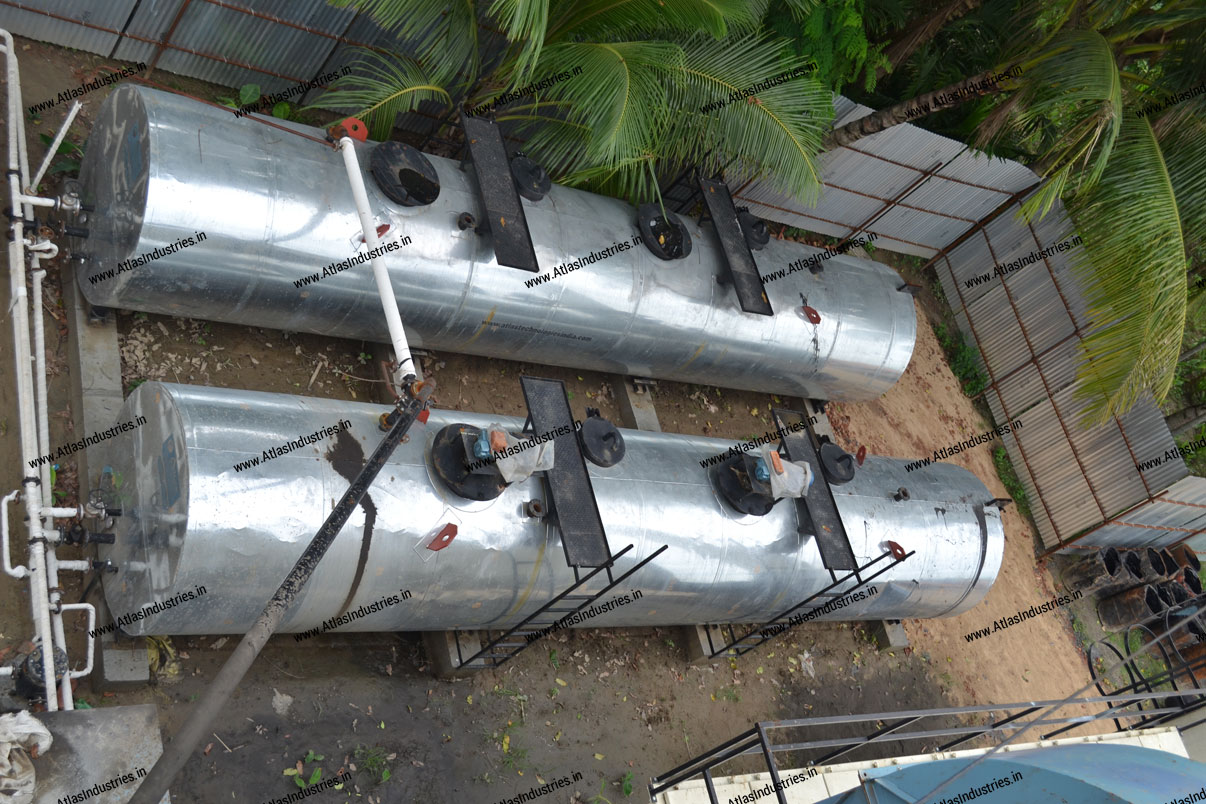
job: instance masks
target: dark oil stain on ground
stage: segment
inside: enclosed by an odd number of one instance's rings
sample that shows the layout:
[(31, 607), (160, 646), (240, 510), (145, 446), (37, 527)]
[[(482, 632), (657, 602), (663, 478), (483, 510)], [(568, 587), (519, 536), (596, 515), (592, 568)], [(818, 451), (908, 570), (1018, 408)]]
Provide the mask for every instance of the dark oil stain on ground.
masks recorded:
[[(348, 430), (339, 430), (335, 436), (335, 444), (326, 452), (325, 457), (331, 464), (337, 473), (350, 483), (354, 481), (364, 467), (366, 461), (361, 444)], [(357, 592), (365, 570), (370, 550), (377, 509), (370, 495), (366, 493), (360, 503), (366, 515), (361, 541), (361, 548), (355, 573), (346, 598), (335, 617), (345, 614)]]

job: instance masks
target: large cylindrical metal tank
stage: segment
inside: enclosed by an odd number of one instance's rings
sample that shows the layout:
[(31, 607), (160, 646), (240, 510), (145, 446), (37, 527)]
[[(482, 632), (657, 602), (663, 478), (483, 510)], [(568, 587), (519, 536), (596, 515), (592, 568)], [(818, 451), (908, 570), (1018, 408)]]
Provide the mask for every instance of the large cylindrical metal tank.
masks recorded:
[[(408, 335), (413, 346), (815, 398), (870, 399), (891, 388), (909, 364), (916, 333), (914, 303), (896, 272), (878, 263), (835, 255), (817, 276), (803, 269), (765, 286), (775, 316), (742, 313), (732, 289), (717, 284), (723, 256), (711, 224), (683, 219), (695, 246), (684, 259), (662, 261), (640, 245), (531, 288), (525, 285), (535, 274), (497, 264), (489, 236), (457, 228), (461, 212), (485, 220), (472, 167), (429, 155), (440, 184), (438, 199), (426, 206), (405, 207), (386, 198), (367, 169), (374, 142), (357, 145), (372, 206), (381, 222), (412, 242), (385, 256)], [(90, 236), (75, 243), (81, 288), (91, 304), (351, 338), (389, 341), (368, 263), (299, 287), (294, 283), (355, 255), (360, 228), (341, 155), (322, 145), (183, 97), (135, 85), (123, 85), (106, 99), (90, 136), (81, 172)], [(615, 199), (556, 185), (540, 202), (522, 201), (542, 273), (638, 235), (635, 208)], [(753, 256), (763, 276), (818, 253), (817, 249), (774, 239)], [(107, 278), (122, 261), (176, 244), (186, 237), (200, 242)], [(803, 304), (820, 313), (817, 325), (805, 316)], [(317, 129), (282, 123), (321, 136)]]
[[(122, 509), (114, 545), (99, 548), (120, 570), (103, 576), (107, 603), (116, 618), (204, 586), (206, 593), (124, 627), (133, 634), (242, 633), (249, 627), (346, 487), (356, 460), (379, 443), (378, 406), (294, 396), (147, 382), (130, 394), (117, 421), (147, 422), (102, 443), (93, 488), (111, 488)], [(462, 422), (481, 427), (495, 420), (519, 432), (520, 419), (436, 410), (400, 445), (290, 611), (281, 631), (305, 631), (332, 617), (407, 590), (411, 598), (354, 622), (346, 630), (443, 630), (511, 625), (574, 583), (554, 525), (523, 515), (523, 502), (547, 497), (539, 476), (511, 486), (497, 499), (480, 503), (457, 497), (435, 476), (429, 453), (433, 436), (446, 424)], [(640, 589), (642, 598), (582, 623), (591, 627), (764, 621), (832, 583), (812, 537), (801, 537), (795, 506), (784, 500), (763, 517), (738, 514), (720, 499), (700, 461), (729, 449), (731, 442), (699, 437), (625, 430), (626, 457), (612, 468), (588, 467), (612, 552), (635, 545), (617, 564), (617, 575), (665, 544), (669, 548), (614, 592)], [(1005, 539), (1000, 518), (983, 483), (962, 468), (940, 463), (906, 474), (902, 460), (869, 457), (850, 483), (833, 487), (839, 510), (859, 562), (881, 555), (888, 538), (917, 553), (874, 581), (878, 592), (824, 617), (844, 620), (951, 616), (973, 607), (989, 591), (1001, 564)], [(334, 426), (350, 421), (345, 432), (264, 461), (271, 449)], [(418, 547), (427, 535), (447, 521), (458, 525), (459, 535), (438, 553)], [(911, 497), (896, 502), (891, 493), (907, 485)], [(235, 467), (257, 457), (260, 465), (236, 471)]]

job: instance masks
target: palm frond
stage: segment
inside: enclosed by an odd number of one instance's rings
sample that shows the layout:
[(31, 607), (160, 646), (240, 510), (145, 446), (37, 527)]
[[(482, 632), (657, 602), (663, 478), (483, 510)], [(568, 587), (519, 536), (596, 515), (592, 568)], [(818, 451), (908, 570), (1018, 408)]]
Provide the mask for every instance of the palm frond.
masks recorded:
[[(1150, 390), (1159, 402), (1167, 395), (1173, 381), (1186, 315), (1186, 260), (1177, 199), (1165, 159), (1148, 121), (1130, 116), (1123, 121), (1115, 152), (1096, 186), (1073, 195), (1067, 207), (1084, 244), (1071, 263), (1084, 284), (1095, 329), (1083, 342), (1085, 361), (1080, 370), (1078, 394), (1089, 400), (1085, 423), (1098, 423), (1130, 408), (1145, 391)], [(1119, 210), (1126, 210), (1125, 219), (1119, 219)]]
[(1161, 135), (1159, 125), (1155, 126), (1181, 216), (1181, 228), (1191, 249), (1206, 242), (1206, 116), (1186, 117)]
[(335, 6), (356, 8), (398, 39), (408, 43), (417, 61), (421, 63), (433, 81), (445, 86), (453, 85), (459, 73), (465, 83), (472, 83), (480, 70), (477, 0), (450, 0), (449, 4), (433, 3), (428, 0), (328, 0)]
[[(1099, 180), (1109, 161), (1120, 129), (1123, 112), (1122, 86), (1114, 54), (1105, 39), (1096, 31), (1072, 30), (1060, 34), (1038, 53), (1023, 62), (1017, 109), (1010, 127), (1021, 138), (1042, 133), (1051, 119), (1060, 120), (1058, 136), (1046, 143), (1047, 149), (1041, 160), (1044, 174), (1053, 178), (1061, 191), (1089, 188)], [(1031, 208), (1038, 206), (1032, 198)]]
[[(571, 169), (576, 170), (588, 165), (615, 166), (649, 153), (667, 116), (665, 87), (683, 63), (683, 51), (676, 44), (660, 41), (643, 42), (580, 42), (555, 44), (546, 48), (538, 68), (541, 74), (555, 74), (580, 68), (580, 77), (557, 83), (542, 92), (539, 100), (560, 103), (570, 121), (586, 127), (590, 132), (589, 142), (578, 160), (573, 161)], [(543, 141), (564, 157), (564, 148), (558, 145), (556, 133), (551, 141)], [(574, 134), (574, 141), (580, 145), (580, 138)]]
[(1169, 32), (1206, 20), (1206, 7), (1199, 2), (1178, 6), (1170, 6), (1157, 11), (1132, 16), (1102, 31), (1103, 35), (1111, 42), (1123, 42), (1153, 31)]
[(494, 0), (490, 8), (490, 13), (497, 17), (509, 41), (518, 50), (513, 58), (512, 81), (517, 85), (526, 82), (531, 76), (545, 42), (549, 11), (549, 0)]
[(452, 104), (450, 94), (411, 58), (396, 54), (388, 55), (357, 47), (357, 58), (353, 64), (354, 73), (335, 79), (330, 90), (309, 107), (333, 110), (353, 108), (369, 128), (371, 137), (380, 140), (388, 139), (397, 115), (415, 110), (421, 101), (432, 100)]
[[(746, 176), (761, 176), (779, 189), (809, 203), (819, 195), (820, 185), (818, 159), (823, 137), (833, 118), (832, 94), (809, 74), (800, 75), (729, 103), (729, 96), (809, 65), (802, 59), (781, 60), (782, 42), (749, 36), (718, 42), (698, 36), (682, 42), (686, 60), (679, 77), (670, 88), (668, 106), (675, 111), (665, 135), (663, 157), (676, 166), (696, 165), (710, 173), (733, 161), (730, 169)], [(707, 108), (716, 103), (724, 104), (719, 108)]]
[(632, 38), (649, 36), (651, 31), (670, 31), (690, 35), (702, 30), (718, 40), (733, 30), (752, 29), (758, 22), (757, 10), (762, 7), (760, 2), (750, 3), (745, 0), (573, 0), (558, 4), (557, 15), (550, 27), (550, 38), (559, 43), (574, 38), (585, 40)]

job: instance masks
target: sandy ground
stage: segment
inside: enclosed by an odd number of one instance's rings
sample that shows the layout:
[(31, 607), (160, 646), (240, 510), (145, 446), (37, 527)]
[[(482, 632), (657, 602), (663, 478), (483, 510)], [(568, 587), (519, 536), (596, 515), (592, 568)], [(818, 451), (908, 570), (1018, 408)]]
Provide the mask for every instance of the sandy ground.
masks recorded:
[[(907, 622), (911, 649), (879, 652), (855, 625), (811, 624), (735, 662), (687, 667), (680, 633), (670, 629), (571, 632), (524, 653), (502, 670), (455, 683), (431, 680), (419, 641), (412, 635), (319, 638), (299, 645), (289, 636), (274, 639), (215, 727), (213, 744), (198, 752), (172, 790), (176, 802), (259, 801), (297, 789), (285, 771), (301, 760), (307, 778), (320, 766), (325, 776), (355, 766), (353, 782), (325, 796), (378, 802), (447, 801), (488, 804), (551, 780), (581, 772), (582, 779), (542, 801), (589, 800), (601, 790), (613, 802), (639, 800), (647, 780), (760, 720), (1062, 697), (1088, 681), (1087, 669), (1063, 613), (1049, 614), (969, 644), (962, 635), (1054, 596), (1046, 570), (1035, 569), (1032, 528), (1011, 507), (1006, 513), (1007, 541), (1004, 569), (986, 601), (960, 618)], [(352, 399), (370, 399), (377, 373), (362, 343), (125, 313), (118, 316), (123, 340), (123, 375), (128, 384), (152, 378)], [(865, 444), (872, 453), (915, 458), (989, 428), (952, 377), (930, 328), (922, 321), (912, 363), (900, 383), (875, 403), (831, 405), (832, 422), (846, 447)], [(514, 414), (523, 410), (516, 377), (525, 372), (565, 379), (575, 405), (597, 405), (608, 417), (616, 414), (605, 375), (440, 353), (425, 361), (443, 407)], [(767, 430), (771, 404), (799, 407), (799, 400), (662, 382), (656, 392), (659, 417), (666, 431), (746, 438)], [(180, 661), (149, 687), (133, 692), (79, 694), (94, 707), (152, 701), (160, 707), (164, 735), (172, 735), (236, 641), (201, 637), (174, 640)], [(100, 58), (23, 41), (23, 80), (29, 105), (80, 83)], [(0, 584), (0, 650), (12, 651), (29, 633), (26, 592), (15, 583)], [(0, 450), (17, 453), (13, 383), (8, 359), (0, 363)], [(1005, 496), (986, 445), (951, 460), (975, 472), (997, 496)], [(106, 91), (89, 94), (74, 138), (81, 142)], [(230, 92), (161, 74), (156, 79), (213, 95)], [(378, 750), (391, 774), (387, 781), (365, 758), (365, 750)], [(48, 317), (49, 349), (63, 356), (57, 325)], [(59, 366), (51, 397), (65, 400), (65, 367)], [(36, 129), (51, 129), (66, 110), (56, 107)], [(20, 478), (11, 465), (0, 479), (10, 489)], [(899, 743), (884, 743), (881, 756), (906, 750)], [(65, 434), (60, 421), (51, 437), (56, 444)], [(623, 793), (627, 773), (633, 798)]]
[[(1071, 629), (1071, 621), (1065, 610), (1044, 614), (968, 643), (964, 636), (1063, 593), (1046, 570), (1035, 566), (1036, 533), (1032, 524), (1011, 505), (1004, 512), (1006, 547), (1000, 575), (984, 601), (967, 613), (951, 618), (906, 621), (906, 630), (915, 646), (931, 651), (937, 668), (951, 675), (950, 705), (966, 705), (1027, 700), (1063, 699), (1089, 680), (1087, 663)], [(832, 425), (848, 450), (865, 444), (869, 453), (908, 458), (923, 456), (994, 428), (962, 393), (930, 326), (920, 326), (912, 361), (905, 375), (890, 391), (874, 402), (862, 404), (833, 403), (828, 410)], [(1001, 443), (995, 440), (945, 460), (974, 472), (998, 498), (1009, 497), (993, 466), (992, 447)]]

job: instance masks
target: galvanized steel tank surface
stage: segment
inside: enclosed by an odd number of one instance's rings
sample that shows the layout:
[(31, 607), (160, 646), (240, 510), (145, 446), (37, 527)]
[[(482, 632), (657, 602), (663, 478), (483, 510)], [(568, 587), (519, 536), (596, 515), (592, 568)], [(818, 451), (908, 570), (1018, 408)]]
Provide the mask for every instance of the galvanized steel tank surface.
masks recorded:
[[(146, 382), (132, 393), (118, 420), (145, 414), (148, 424), (97, 446), (124, 509), (113, 546), (100, 545), (101, 555), (120, 568), (103, 580), (108, 605), (116, 617), (204, 585), (206, 594), (126, 627), (130, 633), (242, 633), (248, 628), (348, 483), (333, 464), (337, 438), (328, 437), (263, 463), (264, 452), (348, 419), (349, 431), (367, 454), (381, 437), (376, 406), (285, 395)], [(456, 497), (436, 479), (429, 457), (430, 442), (444, 425), (461, 421), (478, 427), (497, 420), (518, 433), (519, 419), (437, 410), (395, 453), (358, 510), (340, 534), (283, 624), (283, 632), (306, 631), (333, 617), (408, 590), (412, 598), (344, 626), (347, 631), (440, 630), (510, 625), (573, 583), (555, 527), (522, 514), (523, 502), (546, 497), (539, 478), (512, 485), (496, 501), (476, 502)], [(636, 545), (617, 565), (620, 573), (664, 544), (670, 548), (614, 593), (639, 589), (644, 597), (584, 622), (583, 627), (764, 621), (831, 583), (812, 538), (799, 536), (795, 506), (783, 501), (764, 517), (740, 516), (719, 499), (699, 462), (732, 446), (718, 439), (624, 430), (628, 455), (614, 468), (588, 466), (612, 550)], [(876, 558), (889, 538), (917, 554), (873, 582), (879, 593), (823, 617), (832, 620), (951, 616), (975, 606), (987, 593), (1000, 569), (1005, 535), (990, 492), (967, 470), (943, 463), (906, 474), (903, 461), (871, 457), (849, 483), (833, 489), (857, 559)], [(447, 521), (458, 524), (459, 533), (449, 547), (434, 553), (418, 545)], [(909, 487), (911, 499), (897, 503), (890, 496), (901, 485)], [(259, 457), (261, 465), (236, 472), (235, 465)]]
[[(489, 237), (458, 229), (455, 219), (464, 211), (484, 220), (473, 171), (451, 160), (430, 156), (442, 186), (436, 202), (426, 207), (405, 207), (388, 200), (365, 171), (371, 201), (379, 220), (412, 242), (385, 257), (412, 346), (817, 398), (870, 399), (889, 389), (908, 366), (917, 332), (914, 305), (894, 270), (875, 262), (839, 256), (825, 262), (822, 275), (801, 271), (765, 286), (776, 316), (742, 313), (732, 290), (716, 284), (723, 258), (712, 227), (686, 220), (695, 247), (686, 259), (662, 262), (641, 245), (529, 289), (524, 283), (535, 274), (497, 265)], [(298, 289), (294, 282), (355, 255), (360, 228), (340, 155), (313, 142), (183, 97), (126, 84), (106, 99), (90, 138), (80, 178), (97, 211), (87, 214), (90, 237), (75, 246), (84, 255), (80, 284), (89, 301), (97, 305), (387, 342), (387, 333), (367, 263)], [(638, 235), (634, 208), (617, 200), (556, 185), (541, 202), (523, 202), (542, 273)], [(200, 231), (207, 240), (106, 280), (97, 278), (120, 262)], [(819, 250), (773, 238), (754, 258), (765, 275)], [(821, 313), (817, 326), (801, 312), (805, 303)], [(364, 166), (372, 143), (356, 146)]]

